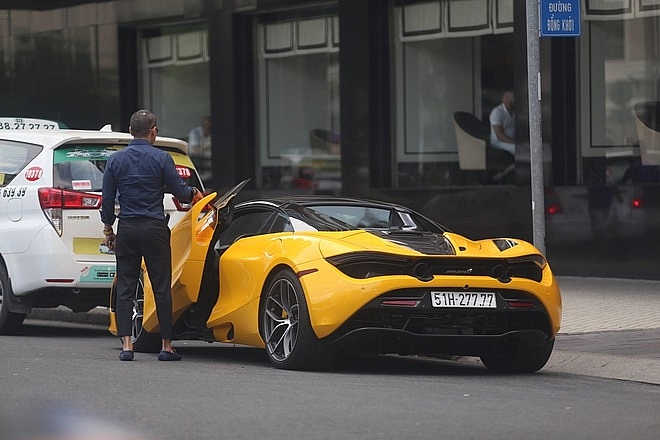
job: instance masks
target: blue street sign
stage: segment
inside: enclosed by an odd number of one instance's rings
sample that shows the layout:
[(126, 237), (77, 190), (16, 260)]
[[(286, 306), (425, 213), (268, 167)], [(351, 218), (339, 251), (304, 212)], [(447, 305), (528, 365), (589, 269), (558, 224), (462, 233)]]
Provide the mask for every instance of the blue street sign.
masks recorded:
[(580, 0), (540, 0), (540, 12), (539, 17), (540, 23), (540, 30), (541, 36), (556, 37), (574, 37), (580, 35), (580, 24), (581, 20), (580, 7)]

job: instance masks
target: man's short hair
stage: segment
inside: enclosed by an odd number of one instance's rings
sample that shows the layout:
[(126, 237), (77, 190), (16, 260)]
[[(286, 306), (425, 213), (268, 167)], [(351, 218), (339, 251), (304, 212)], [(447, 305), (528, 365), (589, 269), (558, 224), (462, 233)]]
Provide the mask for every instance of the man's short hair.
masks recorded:
[(138, 110), (131, 116), (130, 120), (130, 124), (129, 128), (132, 134), (136, 137), (146, 137), (151, 129), (157, 124), (156, 118), (154, 114), (147, 110)]

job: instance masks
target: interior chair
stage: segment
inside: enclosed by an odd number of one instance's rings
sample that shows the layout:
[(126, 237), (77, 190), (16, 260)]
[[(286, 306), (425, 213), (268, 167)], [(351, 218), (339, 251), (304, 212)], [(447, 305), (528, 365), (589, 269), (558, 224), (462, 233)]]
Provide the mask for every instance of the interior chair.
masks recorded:
[(660, 102), (656, 101), (652, 102), (647, 102), (636, 104), (633, 112), (639, 141), (641, 164), (644, 166), (655, 166), (660, 165)]
[(484, 124), (474, 114), (467, 112), (455, 112), (453, 120), (458, 150), (459, 166), (461, 170), (486, 170), (486, 156), (490, 131), (484, 129)]
[(483, 122), (472, 113), (459, 111), (454, 113), (453, 118), (459, 161), (459, 168), (464, 171), (480, 171), (482, 183), (505, 183), (512, 179), (515, 169), (515, 163), (513, 155), (503, 150), (490, 147), (490, 126)]

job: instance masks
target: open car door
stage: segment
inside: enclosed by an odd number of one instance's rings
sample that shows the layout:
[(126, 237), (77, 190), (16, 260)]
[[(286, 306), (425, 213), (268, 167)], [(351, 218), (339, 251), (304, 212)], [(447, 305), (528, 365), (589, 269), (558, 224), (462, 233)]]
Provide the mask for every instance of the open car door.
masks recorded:
[[(207, 252), (215, 230), (218, 225), (231, 220), (233, 200), (241, 189), (251, 180), (246, 179), (215, 200), (216, 193), (209, 194), (194, 205), (171, 229), (172, 283), (172, 303), (173, 323), (192, 304), (198, 299)], [(143, 277), (136, 290), (134, 318), (143, 322), (133, 322), (133, 328), (140, 332), (159, 333), (159, 329), (153, 292), (146, 267), (143, 261)], [(109, 331), (116, 336), (116, 317), (114, 311), (114, 285), (110, 301), (111, 306)]]

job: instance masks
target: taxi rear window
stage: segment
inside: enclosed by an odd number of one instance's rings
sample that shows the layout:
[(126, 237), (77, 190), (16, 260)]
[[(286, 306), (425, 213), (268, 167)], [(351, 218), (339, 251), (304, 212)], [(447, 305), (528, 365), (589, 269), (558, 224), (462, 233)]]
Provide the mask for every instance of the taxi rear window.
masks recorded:
[(38, 145), (2, 140), (0, 143), (0, 188), (8, 185), (26, 166), (29, 163), (42, 151), (43, 147)]
[[(53, 186), (68, 189), (84, 191), (102, 191), (103, 174), (107, 160), (114, 153), (125, 147), (124, 145), (84, 144), (77, 144), (58, 148), (54, 153), (53, 162)], [(175, 151), (168, 151), (173, 157), (179, 175), (187, 181), (189, 185), (200, 187), (197, 174), (192, 167), (192, 163), (188, 157)]]

